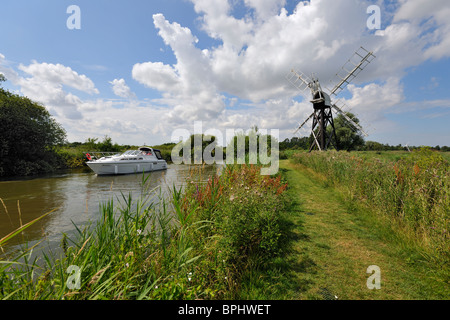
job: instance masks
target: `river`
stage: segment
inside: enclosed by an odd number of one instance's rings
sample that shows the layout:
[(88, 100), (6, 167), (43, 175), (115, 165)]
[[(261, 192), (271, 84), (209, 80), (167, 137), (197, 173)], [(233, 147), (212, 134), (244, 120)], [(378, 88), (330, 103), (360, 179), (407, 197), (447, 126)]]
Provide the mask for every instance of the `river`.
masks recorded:
[[(134, 200), (141, 195), (143, 174), (108, 176), (98, 176), (91, 171), (83, 170), (72, 170), (72, 171), (30, 178), (19, 178), (7, 181), (0, 181), (0, 234), (0, 239), (19, 227), (52, 210), (54, 211), (3, 245), (3, 251), (7, 253), (16, 251), (23, 243), (27, 242), (29, 246), (42, 240), (51, 248), (58, 246), (64, 233), (70, 236), (76, 230), (75, 226), (82, 227), (91, 222), (95, 222), (99, 216), (99, 210), (100, 204), (113, 199), (116, 204), (123, 194), (127, 196), (131, 193)], [(150, 190), (159, 186), (163, 195), (174, 185), (178, 187), (182, 186), (188, 178), (197, 181), (204, 181), (217, 170), (217, 166), (199, 166), (177, 165), (168, 165), (168, 170), (146, 173), (145, 177), (149, 176), (145, 186)]]

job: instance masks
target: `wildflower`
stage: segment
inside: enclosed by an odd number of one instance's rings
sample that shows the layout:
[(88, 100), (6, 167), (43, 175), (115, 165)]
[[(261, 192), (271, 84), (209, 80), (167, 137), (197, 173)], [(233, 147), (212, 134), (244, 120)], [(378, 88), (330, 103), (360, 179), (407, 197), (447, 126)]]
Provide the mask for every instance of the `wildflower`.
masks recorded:
[(233, 201), (235, 198), (233, 194), (232, 194), (229, 199), (231, 201)]
[(138, 229), (137, 231), (137, 235), (140, 235), (142, 232), (142, 230)]

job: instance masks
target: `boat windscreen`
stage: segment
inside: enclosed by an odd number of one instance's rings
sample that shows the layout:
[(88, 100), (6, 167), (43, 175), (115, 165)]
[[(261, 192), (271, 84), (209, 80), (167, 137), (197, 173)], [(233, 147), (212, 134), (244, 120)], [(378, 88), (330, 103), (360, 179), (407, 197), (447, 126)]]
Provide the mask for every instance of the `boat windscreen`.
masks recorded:
[(129, 151), (125, 151), (122, 155), (137, 155), (139, 152), (135, 150), (127, 150)]
[(163, 159), (163, 158), (159, 150), (155, 150), (154, 148), (154, 153), (158, 160), (159, 159)]

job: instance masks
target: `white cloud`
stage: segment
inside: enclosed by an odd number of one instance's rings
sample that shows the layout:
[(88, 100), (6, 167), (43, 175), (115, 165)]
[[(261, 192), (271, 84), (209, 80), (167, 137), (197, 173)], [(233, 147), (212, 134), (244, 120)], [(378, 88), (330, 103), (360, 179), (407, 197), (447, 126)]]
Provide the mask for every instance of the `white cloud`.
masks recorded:
[(256, 15), (258, 19), (264, 20), (278, 14), (281, 8), (285, 5), (286, 1), (284, 0), (244, 0), (245, 4), (250, 7), (255, 9)]
[[(93, 83), (86, 75), (80, 75), (69, 67), (59, 64), (39, 63), (33, 60), (30, 65), (26, 66), (22, 64), (18, 66), (18, 72), (9, 66), (5, 66), (0, 60), (0, 71), (3, 71), (8, 79), (15, 85), (20, 86), (20, 92), (31, 99), (43, 104), (58, 118), (81, 119), (84, 117), (80, 108), (83, 104), (82, 100), (77, 96), (66, 89), (74, 89), (91, 95), (100, 93)], [(23, 72), (25, 76), (20, 75), (19, 71)], [(4, 55), (1, 60), (5, 60)]]
[(427, 47), (424, 53), (424, 58), (441, 59), (441, 58), (450, 57), (450, 21), (448, 17), (450, 16), (450, 3), (446, 0), (434, 0), (432, 4), (428, 1), (424, 0), (412, 0), (408, 1), (404, 1), (394, 17), (393, 22), (398, 23), (405, 21), (414, 25), (415, 26), (420, 27), (420, 34), (415, 34), (419, 39), (427, 41), (426, 42)]
[(115, 79), (109, 83), (113, 85), (112, 91), (113, 89), (114, 94), (120, 97), (125, 98), (132, 99), (136, 98), (136, 97), (135, 93), (133, 93), (126, 83), (124, 79)]
[(148, 144), (156, 144), (170, 141), (170, 133), (167, 138), (167, 127), (163, 121), (166, 111), (164, 108), (159, 108), (148, 105), (133, 105), (121, 106), (109, 101), (99, 100), (86, 103), (83, 108), (93, 107), (89, 112), (89, 116), (85, 117), (82, 122), (72, 119), (62, 119), (61, 123), (68, 133), (68, 141), (84, 141), (89, 137), (102, 139), (106, 135), (112, 138), (113, 141), (122, 144), (135, 144), (139, 145)]
[(98, 94), (99, 92), (95, 87), (94, 83), (85, 75), (80, 75), (69, 67), (64, 66), (60, 64), (39, 63), (34, 61), (29, 66), (20, 65), (19, 69), (30, 75), (32, 80), (35, 80), (45, 84), (49, 84), (56, 87), (61, 87), (64, 85), (91, 94)]
[(404, 100), (403, 86), (399, 78), (394, 77), (387, 79), (383, 84), (371, 83), (362, 87), (361, 88), (351, 84), (347, 87), (353, 97), (348, 102), (351, 107), (358, 108), (358, 111), (366, 113), (378, 113), (378, 111), (384, 111), (390, 109)]
[(170, 23), (161, 13), (153, 16), (155, 27), (159, 30), (159, 34), (167, 45), (171, 47), (177, 59), (177, 64), (173, 66), (167, 65), (160, 62), (150, 62), (138, 63), (133, 66), (132, 73), (133, 79), (146, 86), (163, 92), (163, 96), (158, 102), (173, 107), (166, 114), (165, 119), (173, 124), (202, 119), (214, 119), (225, 109), (224, 97), (216, 90), (210, 69), (210, 64), (205, 52), (195, 46), (198, 40), (189, 29), (176, 23)]
[(179, 81), (178, 76), (173, 68), (160, 62), (147, 62), (143, 63), (138, 63), (134, 65), (132, 71), (132, 78), (150, 88), (156, 89), (160, 91), (166, 91), (173, 92), (177, 91)]

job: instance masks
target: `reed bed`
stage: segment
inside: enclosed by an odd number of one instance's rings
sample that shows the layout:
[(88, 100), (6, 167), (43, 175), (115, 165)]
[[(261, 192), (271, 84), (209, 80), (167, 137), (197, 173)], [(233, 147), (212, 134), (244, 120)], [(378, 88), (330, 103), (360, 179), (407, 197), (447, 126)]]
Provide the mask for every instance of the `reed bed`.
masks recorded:
[(300, 153), (292, 156), (292, 161), (306, 166), (323, 175), (324, 183), (339, 188), (345, 195), (347, 200), (365, 205), (380, 216), (386, 219), (394, 225), (398, 226), (397, 230), (407, 235), (427, 251), (430, 259), (437, 259), (447, 264), (450, 258), (450, 178), (449, 163), (439, 153), (425, 147), (414, 151), (407, 156), (395, 160), (373, 157), (364, 157), (354, 153), (329, 151), (325, 152)]
[[(210, 299), (239, 298), (242, 276), (256, 269), (264, 267), (271, 259), (282, 252), (282, 216), (286, 184), (282, 182), (280, 177), (259, 176), (260, 167), (243, 165), (224, 168), (220, 175), (211, 176), (207, 182), (196, 181), (189, 177), (185, 187), (172, 187), (167, 195), (161, 195), (161, 189), (148, 190), (144, 188), (149, 177), (142, 176), (143, 193), (139, 199), (132, 199), (130, 194), (99, 204), (99, 220), (84, 227), (75, 226), (77, 236), (62, 235), (60, 250), (36, 253), (38, 246), (30, 247), (25, 243), (22, 251), (14, 257), (0, 261), (0, 299), (59, 299), (69, 300), (88, 299), (129, 300), (152, 299)], [(30, 225), (33, 221), (0, 240), (0, 246)]]

